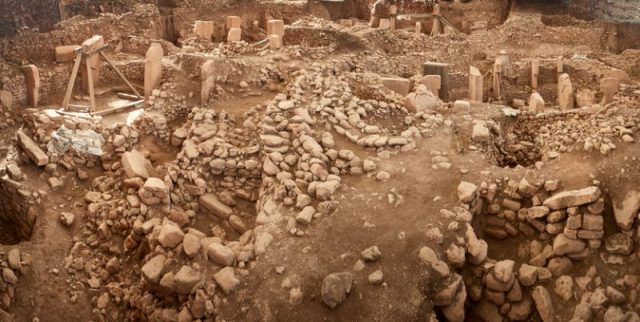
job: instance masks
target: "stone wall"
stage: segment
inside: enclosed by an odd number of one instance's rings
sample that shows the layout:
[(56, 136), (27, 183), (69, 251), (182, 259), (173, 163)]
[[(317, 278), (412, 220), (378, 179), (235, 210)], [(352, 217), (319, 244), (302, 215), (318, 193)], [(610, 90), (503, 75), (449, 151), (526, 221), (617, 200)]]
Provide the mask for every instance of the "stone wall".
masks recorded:
[(35, 1), (17, 0), (0, 0), (0, 27), (0, 37), (14, 36), (19, 29), (30, 28), (36, 28), (42, 31), (47, 31), (52, 29), (54, 25), (60, 20), (60, 13), (58, 9), (58, 0), (39, 0)]
[(33, 192), (28, 189), (18, 182), (11, 180), (6, 176), (0, 179), (0, 223), (10, 226), (12, 230), (19, 239), (23, 241), (31, 239), (33, 228), (36, 222), (38, 215), (42, 210), (41, 205), (41, 200), (37, 192)]
[(0, 40), (0, 56), (9, 63), (19, 66), (27, 62), (35, 64), (39, 67), (43, 64), (52, 64), (54, 60), (54, 47), (64, 45), (78, 45), (94, 35), (103, 35), (105, 43), (115, 48), (121, 43), (125, 46), (132, 38), (139, 37), (150, 39), (156, 39), (162, 36), (159, 10), (154, 5), (138, 5), (133, 12), (126, 13), (120, 16), (104, 15), (98, 18), (79, 21), (63, 21), (51, 32), (43, 33), (29, 32), (21, 35)]
[(619, 23), (617, 26), (617, 35), (618, 33), (617, 42), (617, 51), (621, 52), (627, 49), (640, 49), (640, 23)]

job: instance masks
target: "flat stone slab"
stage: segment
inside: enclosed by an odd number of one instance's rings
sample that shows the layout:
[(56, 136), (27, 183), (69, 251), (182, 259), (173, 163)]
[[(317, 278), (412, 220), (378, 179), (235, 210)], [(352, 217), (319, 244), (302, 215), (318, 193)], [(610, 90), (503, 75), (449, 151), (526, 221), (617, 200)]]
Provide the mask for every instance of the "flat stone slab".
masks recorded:
[(199, 200), (200, 204), (213, 213), (217, 216), (223, 218), (227, 218), (233, 213), (233, 209), (220, 201), (214, 193), (207, 193), (202, 195)]
[(143, 153), (136, 150), (132, 150), (123, 154), (121, 158), (122, 167), (129, 178), (137, 177), (141, 177), (145, 179), (149, 177), (148, 167), (151, 165), (149, 160), (147, 160)]
[(640, 210), (640, 191), (628, 191), (623, 197), (619, 199), (614, 197), (613, 202), (614, 214), (617, 225), (621, 228), (625, 230), (630, 230), (633, 228), (633, 224), (637, 215)]
[(20, 130), (17, 131), (18, 141), (20, 145), (29, 157), (36, 165), (41, 166), (47, 165), (49, 162), (49, 158), (47, 154), (28, 136)]
[(545, 200), (543, 203), (544, 206), (548, 207), (552, 210), (557, 210), (586, 204), (597, 201), (600, 198), (601, 192), (599, 188), (595, 186), (590, 187), (578, 190), (574, 190), (561, 192)]

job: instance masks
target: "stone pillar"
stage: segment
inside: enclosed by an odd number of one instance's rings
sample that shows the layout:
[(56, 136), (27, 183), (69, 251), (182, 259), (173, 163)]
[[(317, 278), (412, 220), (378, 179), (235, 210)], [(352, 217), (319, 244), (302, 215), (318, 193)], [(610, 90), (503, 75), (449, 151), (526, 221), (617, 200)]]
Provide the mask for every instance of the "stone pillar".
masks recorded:
[(201, 91), (200, 96), (201, 94), (201, 104), (205, 106), (208, 102), (210, 93), (213, 88), (214, 88), (215, 84), (215, 74), (214, 76), (215, 69), (214, 60), (207, 60), (201, 67), (201, 73), (200, 77), (202, 82)]
[[(87, 69), (84, 64), (89, 64), (92, 69), (92, 75), (94, 88), (98, 86), (99, 76), (100, 78), (101, 62), (100, 55), (96, 53), (87, 59), (83, 59), (83, 66), (80, 67), (82, 82), (82, 87), (85, 92), (89, 93), (89, 84), (87, 72)], [(102, 36), (96, 35), (82, 43), (82, 48), (85, 53), (95, 50), (104, 46), (104, 40)]]
[(56, 62), (61, 63), (66, 62), (70, 62), (74, 61), (76, 57), (76, 53), (75, 51), (81, 47), (77, 45), (69, 45), (67, 46), (58, 46), (55, 48)]
[(379, 17), (371, 16), (370, 23), (369, 21), (369, 26), (372, 28), (376, 28), (380, 26), (380, 21), (381, 19)]
[(233, 28), (241, 28), (242, 26), (242, 18), (238, 16), (227, 16), (226, 19), (226, 26), (228, 30), (232, 29)]
[(529, 111), (534, 112), (544, 112), (544, 108), (545, 104), (544, 100), (541, 95), (537, 92), (535, 92), (530, 96), (529, 103)]
[(531, 87), (533, 91), (537, 91), (538, 87), (539, 67), (539, 59), (536, 58), (531, 61)]
[(558, 57), (556, 62), (557, 66), (557, 70), (558, 78), (564, 72), (563, 57), (559, 56), (561, 57)]
[(439, 35), (441, 32), (441, 24), (439, 19), (437, 17), (435, 20), (434, 18), (431, 34), (432, 36)]
[(448, 64), (432, 62), (427, 62), (423, 64), (423, 76), (430, 75), (439, 75), (441, 79), (441, 85), (440, 92), (438, 96), (445, 102), (449, 101), (449, 76), (448, 72), (449, 66)]
[(34, 65), (26, 65), (21, 67), (24, 73), (27, 90), (27, 96), (28, 102), (32, 107), (37, 108), (39, 101), (39, 95), (40, 81), (39, 72), (38, 68)]
[(278, 49), (283, 47), (283, 43), (282, 38), (280, 35), (273, 34), (268, 36), (269, 38), (269, 45), (270, 49)]
[(416, 22), (415, 27), (415, 33), (417, 34), (421, 34), (421, 32), (422, 24), (420, 22)]
[(617, 78), (608, 77), (601, 79), (600, 84), (600, 91), (603, 92), (603, 97), (601, 103), (603, 106), (613, 101), (613, 98), (619, 89), (619, 82)]
[(479, 70), (476, 67), (470, 66), (469, 79), (469, 102), (483, 102), (483, 77)]
[(396, 5), (391, 5), (389, 9), (389, 28), (390, 30), (394, 30), (396, 29), (396, 25), (397, 7)]
[(214, 21), (213, 24), (213, 41), (218, 43), (223, 42), (224, 42), (224, 40), (227, 35), (227, 33), (225, 29), (225, 23), (220, 21)]
[(13, 95), (11, 92), (4, 90), (0, 90), (0, 104), (7, 108), (11, 108), (13, 103)]
[(269, 20), (267, 23), (267, 35), (278, 35), (282, 38), (285, 34), (285, 28), (284, 21), (282, 20)]
[(568, 74), (564, 73), (560, 75), (558, 83), (558, 100), (559, 106), (562, 111), (574, 108), (574, 92), (570, 77)]
[(153, 89), (160, 83), (162, 75), (162, 61), (164, 54), (162, 47), (160, 43), (152, 43), (147, 52), (145, 58), (144, 85), (144, 90), (145, 100), (149, 98)]
[(214, 30), (214, 25), (213, 21), (196, 21), (194, 25), (194, 34), (197, 36), (201, 38), (209, 39), (210, 40), (213, 34)]
[(498, 59), (496, 59), (496, 60), (493, 67), (493, 90), (494, 98), (498, 100), (498, 101), (502, 101), (502, 90), (501, 92), (502, 82), (503, 66), (502, 62)]
[(241, 29), (239, 28), (231, 28), (228, 33), (227, 38), (227, 42), (229, 43), (233, 43), (241, 41)]
[(388, 19), (380, 19), (379, 24), (379, 29), (389, 29), (390, 27), (390, 20)]
[(397, 14), (397, 6), (395, 5), (390, 5), (389, 10), (389, 15), (392, 16), (396, 16)]

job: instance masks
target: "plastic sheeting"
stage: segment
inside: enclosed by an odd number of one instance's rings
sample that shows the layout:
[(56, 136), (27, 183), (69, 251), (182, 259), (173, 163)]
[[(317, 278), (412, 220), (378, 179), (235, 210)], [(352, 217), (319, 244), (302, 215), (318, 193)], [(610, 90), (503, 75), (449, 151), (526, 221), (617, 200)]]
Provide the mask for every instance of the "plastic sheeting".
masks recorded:
[(48, 145), (48, 150), (51, 152), (56, 152), (59, 154), (65, 154), (70, 148), (80, 154), (88, 154), (96, 156), (102, 156), (102, 146), (104, 142), (102, 135), (92, 130), (73, 130), (69, 129), (62, 125), (59, 129), (52, 134), (52, 139)]

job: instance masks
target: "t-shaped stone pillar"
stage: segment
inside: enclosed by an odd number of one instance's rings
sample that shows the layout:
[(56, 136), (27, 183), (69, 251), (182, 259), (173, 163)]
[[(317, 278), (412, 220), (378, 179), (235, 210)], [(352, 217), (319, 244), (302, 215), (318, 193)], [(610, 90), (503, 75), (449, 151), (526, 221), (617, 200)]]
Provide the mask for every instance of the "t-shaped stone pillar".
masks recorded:
[(441, 81), (440, 92), (438, 96), (444, 101), (449, 101), (449, 72), (448, 74), (449, 65), (448, 64), (432, 62), (427, 62), (423, 64), (423, 75), (439, 75)]

